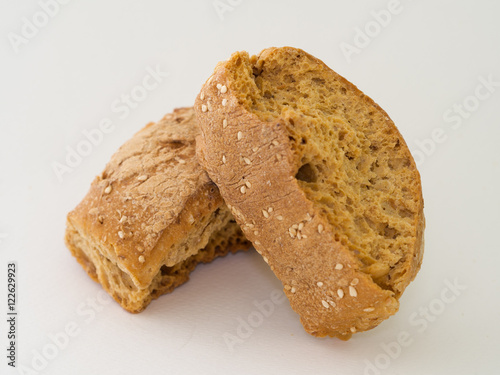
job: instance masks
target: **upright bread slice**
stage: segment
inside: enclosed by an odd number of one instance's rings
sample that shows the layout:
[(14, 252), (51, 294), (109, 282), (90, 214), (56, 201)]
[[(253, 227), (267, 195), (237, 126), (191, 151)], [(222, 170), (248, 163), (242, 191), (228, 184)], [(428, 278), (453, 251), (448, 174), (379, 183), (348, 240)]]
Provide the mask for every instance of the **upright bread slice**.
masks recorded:
[(200, 162), (215, 183), (245, 233), (283, 284), (292, 307), (300, 316), (306, 331), (315, 336), (336, 336), (346, 340), (355, 332), (371, 329), (397, 311), (401, 294), (418, 271), (422, 260), (424, 220), (420, 177), (412, 157), (401, 135), (386, 113), (352, 84), (327, 67), (323, 62), (299, 49), (286, 47), (267, 49), (250, 58), (246, 52), (234, 53), (229, 60), (219, 63), (196, 99), (195, 109), (202, 133), (197, 145)]
[(192, 108), (184, 108), (167, 115), (158, 123), (150, 123), (127, 142), (115, 153), (101, 175), (95, 178), (86, 197), (68, 216), (65, 240), (68, 247), (91, 277), (102, 284), (103, 288), (125, 309), (131, 312), (140, 312), (155, 298), (174, 289), (188, 280), (189, 274), (199, 262), (209, 262), (216, 257), (250, 246), (225, 205), (216, 187), (201, 168), (195, 156), (195, 137), (200, 133)]

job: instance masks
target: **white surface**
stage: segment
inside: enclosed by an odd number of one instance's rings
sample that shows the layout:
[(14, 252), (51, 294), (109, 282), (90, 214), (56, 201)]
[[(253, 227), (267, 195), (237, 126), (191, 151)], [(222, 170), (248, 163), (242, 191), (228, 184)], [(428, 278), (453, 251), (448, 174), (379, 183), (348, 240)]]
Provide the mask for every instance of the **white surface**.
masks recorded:
[[(0, 100), (1, 152), (0, 284), (1, 348), (6, 347), (6, 271), (8, 260), (18, 262), (18, 364), (30, 369), (38, 351), (54, 354), (39, 374), (256, 374), (498, 374), (500, 363), (499, 243), (500, 126), (498, 114), (500, 86), (493, 87), (489, 97), (477, 101), (478, 107), (455, 129), (442, 118), (448, 110), (472, 96), (482, 77), (500, 81), (500, 3), (496, 1), (401, 1), (401, 10), (349, 63), (339, 45), (353, 42), (357, 28), (373, 27), (373, 10), (387, 9), (388, 1), (258, 1), (220, 0), (226, 4), (235, 4), (219, 18), (212, 1), (92, 1), (70, 1), (16, 53), (8, 38), (9, 32), (20, 33), (24, 17), (31, 19), (41, 9), (36, 1), (4, 2), (0, 16)], [(186, 285), (152, 303), (142, 315), (127, 314), (115, 303), (90, 302), (101, 294), (99, 285), (91, 281), (62, 244), (66, 214), (83, 198), (93, 177), (100, 172), (114, 151), (146, 123), (158, 119), (177, 106), (189, 106), (218, 60), (226, 59), (235, 49), (256, 53), (268, 46), (296, 45), (317, 56), (379, 103), (395, 121), (410, 147), (420, 157), (427, 223), (425, 256), (422, 270), (403, 296), (399, 313), (372, 331), (354, 336), (349, 342), (307, 336), (287, 301), (274, 305), (274, 312), (230, 351), (223, 334), (237, 335), (238, 319), (259, 318), (253, 302), (269, 299), (273, 290), (281, 290), (279, 282), (256, 253), (237, 254), (198, 268)], [(81, 131), (94, 129), (107, 117), (115, 128), (60, 182), (51, 168), (54, 162), (64, 163), (68, 147), (75, 149), (85, 138)], [(170, 74), (125, 118), (111, 109), (113, 102), (139, 85), (147, 71), (148, 66)], [(62, 332), (73, 321), (79, 332), (55, 354), (50, 351), (50, 335)], [(417, 142), (428, 139), (439, 127), (447, 138), (422, 160)], [(386, 357), (383, 346), (394, 342), (402, 332), (408, 332), (410, 345)], [(441, 294), (453, 280), (467, 287), (450, 303), (451, 294)], [(440, 314), (412, 321), (412, 315), (429, 306)], [(8, 368), (4, 354), (0, 355), (0, 374), (30, 373)], [(378, 364), (379, 369), (369, 369), (367, 362)]]

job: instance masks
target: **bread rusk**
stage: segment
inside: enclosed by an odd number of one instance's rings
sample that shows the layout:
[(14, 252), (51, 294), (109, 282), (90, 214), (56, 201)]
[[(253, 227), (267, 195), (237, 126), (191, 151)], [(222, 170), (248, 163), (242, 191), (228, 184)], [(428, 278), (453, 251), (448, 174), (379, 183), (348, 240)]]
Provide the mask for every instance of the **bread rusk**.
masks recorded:
[(387, 114), (372, 100), (351, 83), (330, 69), (320, 60), (299, 49), (286, 47), (265, 49), (257, 56), (249, 57), (247, 52), (238, 52), (216, 66), (214, 73), (203, 86), (195, 102), (195, 110), (201, 129), (197, 150), (200, 163), (219, 188), (222, 196), (246, 235), (283, 284), (285, 293), (307, 332), (316, 336), (334, 336), (346, 340), (354, 333), (371, 329), (398, 310), (400, 296), (418, 272), (422, 261), (424, 221), (421, 182), (415, 163), (403, 138)]
[(189, 280), (189, 273), (201, 262), (205, 263), (225, 254), (250, 247), (222, 199), (217, 188), (198, 164), (195, 153), (195, 138), (200, 133), (192, 108), (182, 108), (168, 114), (159, 122), (148, 124), (114, 154), (101, 175), (95, 178), (86, 197), (73, 211), (68, 214), (65, 241), (70, 250), (93, 280), (100, 282), (104, 289), (126, 310), (136, 313), (141, 311), (154, 299)]

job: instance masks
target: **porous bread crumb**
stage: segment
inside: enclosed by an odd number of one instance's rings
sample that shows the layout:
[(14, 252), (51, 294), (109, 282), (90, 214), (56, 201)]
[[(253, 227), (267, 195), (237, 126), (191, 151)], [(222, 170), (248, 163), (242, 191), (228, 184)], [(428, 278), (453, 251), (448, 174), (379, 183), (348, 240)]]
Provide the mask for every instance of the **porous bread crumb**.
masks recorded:
[(413, 253), (417, 228), (413, 223), (419, 214), (420, 204), (419, 197), (420, 183), (411, 164), (411, 157), (397, 130), (388, 131), (385, 127), (377, 129), (376, 124), (386, 120), (385, 113), (371, 109), (358, 99), (357, 93), (346, 89), (345, 82), (325, 72), (325, 66), (315, 61), (303, 52), (290, 53), (278, 50), (271, 53), (246, 59), (244, 55), (226, 66), (233, 87), (232, 91), (240, 104), (263, 121), (272, 123), (280, 120), (287, 130), (297, 167), (296, 177), (307, 198), (314, 203), (330, 223), (340, 243), (346, 246), (356, 255), (363, 271), (371, 275), (375, 282), (385, 289), (391, 289), (399, 296), (408, 283), (405, 266), (413, 260), (406, 257)]

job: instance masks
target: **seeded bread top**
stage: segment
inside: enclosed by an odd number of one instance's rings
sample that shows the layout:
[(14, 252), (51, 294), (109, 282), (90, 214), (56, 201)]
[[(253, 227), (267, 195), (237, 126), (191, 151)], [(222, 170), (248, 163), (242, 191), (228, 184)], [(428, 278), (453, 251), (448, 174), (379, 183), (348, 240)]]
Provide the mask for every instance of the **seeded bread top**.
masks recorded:
[(353, 85), (329, 69), (324, 63), (300, 50), (288, 47), (268, 49), (251, 58), (244, 52), (236, 53), (227, 61), (218, 64), (213, 75), (204, 85), (195, 103), (195, 110), (203, 132), (197, 145), (200, 162), (220, 189), (222, 195), (246, 234), (284, 285), (285, 292), (307, 331), (318, 336), (330, 335), (347, 339), (354, 332), (372, 328), (397, 310), (397, 298), (418, 271), (422, 256), (423, 208), (419, 175), (404, 141), (387, 114)]
[(181, 108), (167, 115), (160, 122), (148, 124), (114, 154), (102, 173), (95, 178), (86, 197), (68, 216), (68, 220), (86, 236), (95, 238), (96, 247), (99, 243), (105, 256), (130, 276), (137, 287), (142, 288), (147, 287), (162, 265), (172, 266), (191, 255), (186, 248), (184, 252), (171, 252), (157, 251), (161, 240), (161, 249), (170, 248), (181, 239), (188, 235), (191, 225), (202, 217), (209, 215), (223, 204), (217, 188), (209, 179), (206, 173), (201, 169), (195, 156), (195, 137), (200, 133), (192, 108)]

